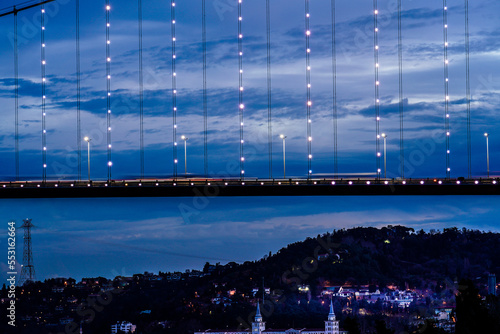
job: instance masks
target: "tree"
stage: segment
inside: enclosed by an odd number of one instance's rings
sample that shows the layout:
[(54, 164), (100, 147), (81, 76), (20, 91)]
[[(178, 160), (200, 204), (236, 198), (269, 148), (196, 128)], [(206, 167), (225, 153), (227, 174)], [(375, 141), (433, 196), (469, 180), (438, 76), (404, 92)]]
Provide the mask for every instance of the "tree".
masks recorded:
[(361, 334), (361, 331), (359, 327), (359, 323), (357, 319), (358, 318), (348, 316), (348, 317), (345, 318), (343, 328), (344, 326), (344, 330), (348, 331), (349, 334)]
[(497, 320), (489, 316), (488, 310), (483, 303), (477, 289), (471, 280), (462, 280), (459, 285), (459, 292), (456, 297), (456, 313), (457, 317), (456, 328), (456, 334), (495, 333), (495, 324)]
[(440, 328), (436, 328), (432, 322), (428, 320), (426, 320), (425, 324), (418, 328), (417, 333), (424, 334), (445, 334), (447, 333), (444, 329)]
[(375, 323), (376, 334), (393, 334), (396, 332), (393, 330), (388, 329), (384, 320), (376, 320)]

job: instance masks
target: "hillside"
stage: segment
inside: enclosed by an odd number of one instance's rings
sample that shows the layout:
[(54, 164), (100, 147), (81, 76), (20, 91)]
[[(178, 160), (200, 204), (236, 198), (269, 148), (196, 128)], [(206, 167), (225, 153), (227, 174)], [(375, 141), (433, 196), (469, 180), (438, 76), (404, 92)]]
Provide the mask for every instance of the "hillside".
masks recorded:
[[(212, 328), (246, 328), (253, 319), (256, 304), (265, 292), (266, 301), (262, 312), (268, 328), (321, 327), (328, 311), (329, 298), (333, 298), (336, 314), (342, 326), (352, 333), (384, 333), (385, 327), (409, 331), (423, 325), (423, 319), (433, 319), (434, 313), (446, 306), (455, 307), (455, 296), (474, 289), (483, 296), (487, 295), (487, 278), (490, 273), (500, 274), (500, 234), (452, 228), (441, 231), (424, 232), (401, 226), (388, 226), (380, 229), (365, 227), (337, 230), (291, 244), (274, 254), (265, 255), (261, 260), (242, 263), (206, 264), (203, 272), (190, 271), (183, 273), (138, 274), (131, 277), (118, 277), (113, 280), (100, 278), (78, 283), (69, 279), (50, 280), (25, 287), (18, 305), (18, 314), (43, 314), (42, 320), (25, 319), (26, 333), (55, 333), (64, 328), (58, 321), (63, 317), (79, 324), (84, 318), (84, 333), (104, 333), (109, 331), (109, 326), (117, 321), (126, 320), (138, 325), (139, 333), (185, 333)], [(495, 318), (500, 308), (497, 299), (490, 299), (486, 305), (484, 301), (461, 303), (462, 310), (470, 304)], [(327, 294), (340, 287), (386, 297), (370, 300), (354, 295), (350, 298), (343, 298), (335, 294)], [(403, 307), (390, 299), (404, 294), (409, 300)], [(6, 297), (6, 290), (2, 290), (2, 298)], [(478, 298), (476, 292), (470, 296)]]

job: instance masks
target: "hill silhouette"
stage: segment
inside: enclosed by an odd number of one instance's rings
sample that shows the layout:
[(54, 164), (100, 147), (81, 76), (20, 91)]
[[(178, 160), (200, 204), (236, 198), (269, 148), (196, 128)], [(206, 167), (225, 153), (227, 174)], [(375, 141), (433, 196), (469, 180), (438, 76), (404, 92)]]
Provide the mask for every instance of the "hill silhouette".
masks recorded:
[[(500, 305), (496, 297), (488, 295), (486, 283), (489, 273), (500, 274), (500, 234), (466, 229), (450, 228), (439, 231), (416, 231), (405, 226), (389, 226), (381, 228), (364, 227), (336, 230), (287, 245), (274, 254), (270, 253), (258, 260), (243, 263), (211, 264), (207, 262), (202, 271), (187, 271), (183, 273), (160, 272), (156, 275), (148, 273), (108, 280), (104, 278), (90, 279), (84, 284), (67, 279), (60, 288), (60, 280), (47, 280), (24, 287), (23, 293), (18, 292), (18, 314), (31, 315), (38, 314), (43, 321), (32, 317), (25, 319), (19, 333), (58, 333), (65, 330), (58, 320), (64, 317), (78, 324), (83, 320), (84, 333), (108, 333), (111, 324), (124, 320), (137, 324), (139, 333), (190, 333), (211, 328), (248, 328), (253, 320), (256, 303), (264, 301), (262, 312), (267, 328), (321, 328), (328, 313), (329, 298), (333, 296), (335, 312), (343, 327), (352, 333), (386, 333), (417, 330), (420, 326), (419, 333), (442, 333), (443, 330), (432, 325), (434, 312), (446, 306), (453, 308), (452, 316), (453, 324), (458, 314), (457, 333), (467, 333), (476, 319), (469, 314), (481, 314), (482, 330), (499, 331)], [(342, 298), (324, 293), (340, 287), (389, 294), (404, 291), (415, 296), (408, 306), (401, 308), (380, 300), (371, 303), (355, 298)], [(0, 297), (5, 298), (8, 290), (4, 289)]]

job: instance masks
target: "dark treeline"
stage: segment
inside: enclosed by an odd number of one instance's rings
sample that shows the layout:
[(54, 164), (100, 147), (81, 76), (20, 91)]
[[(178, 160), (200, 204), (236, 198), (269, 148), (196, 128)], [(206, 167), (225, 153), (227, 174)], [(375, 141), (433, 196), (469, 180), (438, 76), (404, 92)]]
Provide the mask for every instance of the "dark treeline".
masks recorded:
[[(324, 288), (333, 286), (366, 287), (371, 291), (411, 290), (426, 294), (422, 301), (401, 309), (388, 307), (379, 301), (369, 305), (365, 302), (334, 297), (334, 308), (341, 326), (352, 334), (361, 333), (445, 333), (433, 324), (432, 312), (444, 302), (457, 307), (452, 314), (456, 322), (456, 333), (500, 333), (500, 305), (497, 297), (487, 295), (487, 278), (490, 273), (500, 274), (500, 234), (455, 228), (427, 232), (401, 226), (389, 226), (381, 228), (363, 227), (337, 230), (291, 244), (274, 254), (269, 253), (261, 259), (240, 264), (206, 264), (201, 275), (194, 277), (188, 273), (180, 273), (174, 280), (171, 272), (161, 272), (152, 279), (150, 275), (138, 274), (130, 278), (118, 277), (112, 280), (101, 278), (90, 288), (83, 289), (73, 280), (69, 280), (63, 291), (55, 294), (56, 279), (35, 283), (18, 290), (17, 310), (19, 327), (12, 333), (64, 333), (64, 325), (55, 325), (61, 317), (71, 318), (78, 326), (83, 319), (84, 334), (109, 333), (111, 324), (124, 320), (138, 325), (138, 333), (189, 333), (206, 329), (247, 328), (253, 319), (256, 301), (262, 301), (263, 285), (269, 289), (262, 311), (267, 328), (322, 328), (328, 312), (329, 296), (320, 296)], [(4, 320), (0, 325), (0, 333), (12, 332)], [(102, 287), (106, 285), (114, 290), (104, 295)], [(7, 298), (7, 291), (4, 286), (0, 298)], [(6, 320), (5, 308), (1, 307), (0, 316)], [(426, 320), (415, 323), (416, 318)], [(22, 320), (21, 315), (31, 315)]]

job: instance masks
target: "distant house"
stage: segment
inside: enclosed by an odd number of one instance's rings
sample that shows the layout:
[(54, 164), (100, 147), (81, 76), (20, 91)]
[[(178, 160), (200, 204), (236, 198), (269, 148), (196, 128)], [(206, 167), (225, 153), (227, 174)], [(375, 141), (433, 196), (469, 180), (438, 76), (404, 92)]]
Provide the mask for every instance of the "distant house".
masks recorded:
[(306, 293), (310, 291), (310, 286), (308, 285), (303, 284), (298, 287), (298, 291), (302, 293)]
[(326, 286), (321, 293), (321, 296), (330, 295), (335, 295), (339, 292), (342, 287), (340, 286)]
[(69, 297), (68, 299), (67, 297), (67, 302), (70, 303), (77, 303), (78, 301), (78, 299), (74, 297)]
[(118, 322), (115, 324), (111, 326), (111, 334), (116, 334), (120, 331), (127, 333), (134, 333), (136, 330), (136, 326), (129, 322), (121, 321), (123, 322)]
[[(253, 296), (256, 296), (257, 294), (260, 290), (260, 288), (253, 288), (252, 291)], [(270, 294), (271, 293), (271, 289), (269, 288), (264, 288), (264, 290), (266, 294)]]
[(174, 272), (174, 273), (167, 275), (167, 281), (180, 281), (182, 278), (182, 273), (180, 272)]
[(216, 297), (211, 299), (212, 304), (219, 305), (221, 304), (225, 306), (225, 307), (230, 306), (232, 302), (231, 299), (230, 299), (226, 297)]
[(356, 291), (355, 289), (351, 288), (345, 288), (341, 287), (337, 293), (336, 296), (343, 298), (348, 298), (355, 295)]
[(197, 270), (193, 270), (189, 273), (189, 277), (201, 277), (202, 273), (201, 271)]
[(74, 321), (74, 319), (69, 317), (64, 317), (66, 318), (61, 318), (59, 321), (60, 324), (62, 325), (66, 325)]

